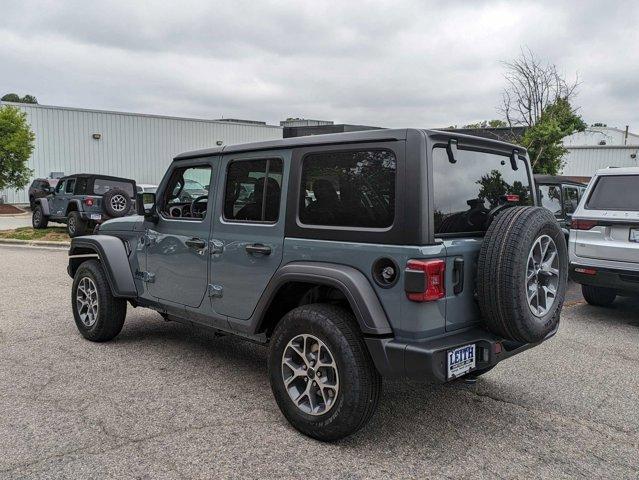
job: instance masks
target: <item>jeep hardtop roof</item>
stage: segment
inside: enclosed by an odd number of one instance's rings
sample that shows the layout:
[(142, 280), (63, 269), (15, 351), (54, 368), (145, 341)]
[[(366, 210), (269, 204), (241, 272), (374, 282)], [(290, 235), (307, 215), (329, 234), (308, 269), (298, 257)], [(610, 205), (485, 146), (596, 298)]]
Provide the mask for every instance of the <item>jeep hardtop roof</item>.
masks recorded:
[(135, 180), (127, 178), (122, 177), (118, 177), (100, 174), (78, 173), (80, 174), (73, 174), (67, 175), (55, 180), (61, 181), (69, 178), (82, 177), (88, 177), (104, 179), (108, 180), (121, 181), (135, 183)]
[(379, 129), (373, 130), (287, 138), (278, 140), (240, 144), (196, 150), (179, 154), (173, 159), (177, 161), (191, 159), (223, 153), (235, 153), (251, 151), (314, 146), (323, 145), (406, 140), (410, 134), (425, 135), (438, 142), (445, 142), (452, 138), (456, 139), (463, 145), (483, 147), (506, 152), (517, 148), (523, 155), (527, 150), (520, 146), (486, 138), (462, 134), (451, 131), (416, 129)]

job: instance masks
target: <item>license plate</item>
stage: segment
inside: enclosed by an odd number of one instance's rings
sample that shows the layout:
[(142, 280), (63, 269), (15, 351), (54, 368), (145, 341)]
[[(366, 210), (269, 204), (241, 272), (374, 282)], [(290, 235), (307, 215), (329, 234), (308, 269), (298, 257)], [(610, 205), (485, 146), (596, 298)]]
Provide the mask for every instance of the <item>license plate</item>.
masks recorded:
[(476, 348), (475, 344), (468, 345), (449, 350), (447, 353), (447, 366), (448, 364), (447, 373), (448, 379), (456, 378), (467, 373), (471, 370), (475, 368), (476, 364), (475, 356)]
[(90, 214), (90, 219), (93, 220), (101, 220), (101, 214)]
[(631, 242), (635, 242), (639, 243), (639, 229), (633, 228), (631, 229), (630, 230), (629, 241)]

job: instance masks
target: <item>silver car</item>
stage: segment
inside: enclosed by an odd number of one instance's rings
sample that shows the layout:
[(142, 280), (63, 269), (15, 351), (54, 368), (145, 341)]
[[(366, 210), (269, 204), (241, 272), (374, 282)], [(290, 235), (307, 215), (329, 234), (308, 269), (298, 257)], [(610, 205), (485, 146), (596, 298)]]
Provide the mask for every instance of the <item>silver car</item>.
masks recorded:
[(639, 167), (611, 168), (599, 170), (592, 179), (572, 218), (569, 244), (570, 278), (581, 284), (584, 297), (589, 304), (600, 306), (610, 306), (617, 296), (639, 296)]

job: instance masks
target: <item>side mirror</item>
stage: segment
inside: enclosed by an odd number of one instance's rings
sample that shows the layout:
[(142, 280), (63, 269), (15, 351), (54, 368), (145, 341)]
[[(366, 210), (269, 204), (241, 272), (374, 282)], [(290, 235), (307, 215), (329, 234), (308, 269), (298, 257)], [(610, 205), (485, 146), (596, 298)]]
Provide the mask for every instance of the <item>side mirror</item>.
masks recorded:
[(49, 187), (45, 187), (45, 192), (48, 194), (54, 194), (55, 192), (55, 188), (50, 186)]
[(155, 193), (138, 193), (136, 196), (136, 204), (137, 214), (145, 217), (145, 219), (155, 221), (157, 218), (156, 208), (155, 207), (156, 197)]

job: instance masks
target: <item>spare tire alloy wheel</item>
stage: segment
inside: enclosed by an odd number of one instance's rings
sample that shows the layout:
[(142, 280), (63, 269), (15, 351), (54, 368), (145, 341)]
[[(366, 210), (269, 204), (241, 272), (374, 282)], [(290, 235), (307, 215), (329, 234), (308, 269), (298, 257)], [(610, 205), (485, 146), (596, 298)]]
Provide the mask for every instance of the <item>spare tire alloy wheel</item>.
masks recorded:
[(77, 287), (76, 294), (76, 308), (81, 321), (86, 327), (92, 327), (97, 321), (99, 310), (99, 304), (97, 288), (91, 277), (85, 276), (80, 281)]
[(543, 340), (557, 328), (564, 299), (568, 270), (567, 247), (560, 227), (552, 213), (542, 207), (510, 207), (495, 217), (489, 227), (482, 243), (478, 263), (477, 295), (484, 323), (491, 331), (500, 337), (522, 343), (535, 343)]
[(110, 200), (110, 204), (112, 209), (116, 212), (121, 212), (125, 210), (126, 208), (127, 202), (125, 197), (121, 194), (115, 194)]
[(284, 350), (282, 358), (282, 377), (287, 392), (296, 407), (306, 414), (315, 416), (325, 414), (335, 405), (339, 391), (339, 377), (335, 358), (327, 346), (318, 338), (309, 334), (302, 334), (290, 340)]
[(560, 278), (558, 250), (556, 245), (552, 238), (547, 235), (542, 235), (534, 243), (528, 256), (527, 277), (528, 304), (533, 314), (538, 317), (542, 317), (549, 312), (553, 305), (557, 296)]

